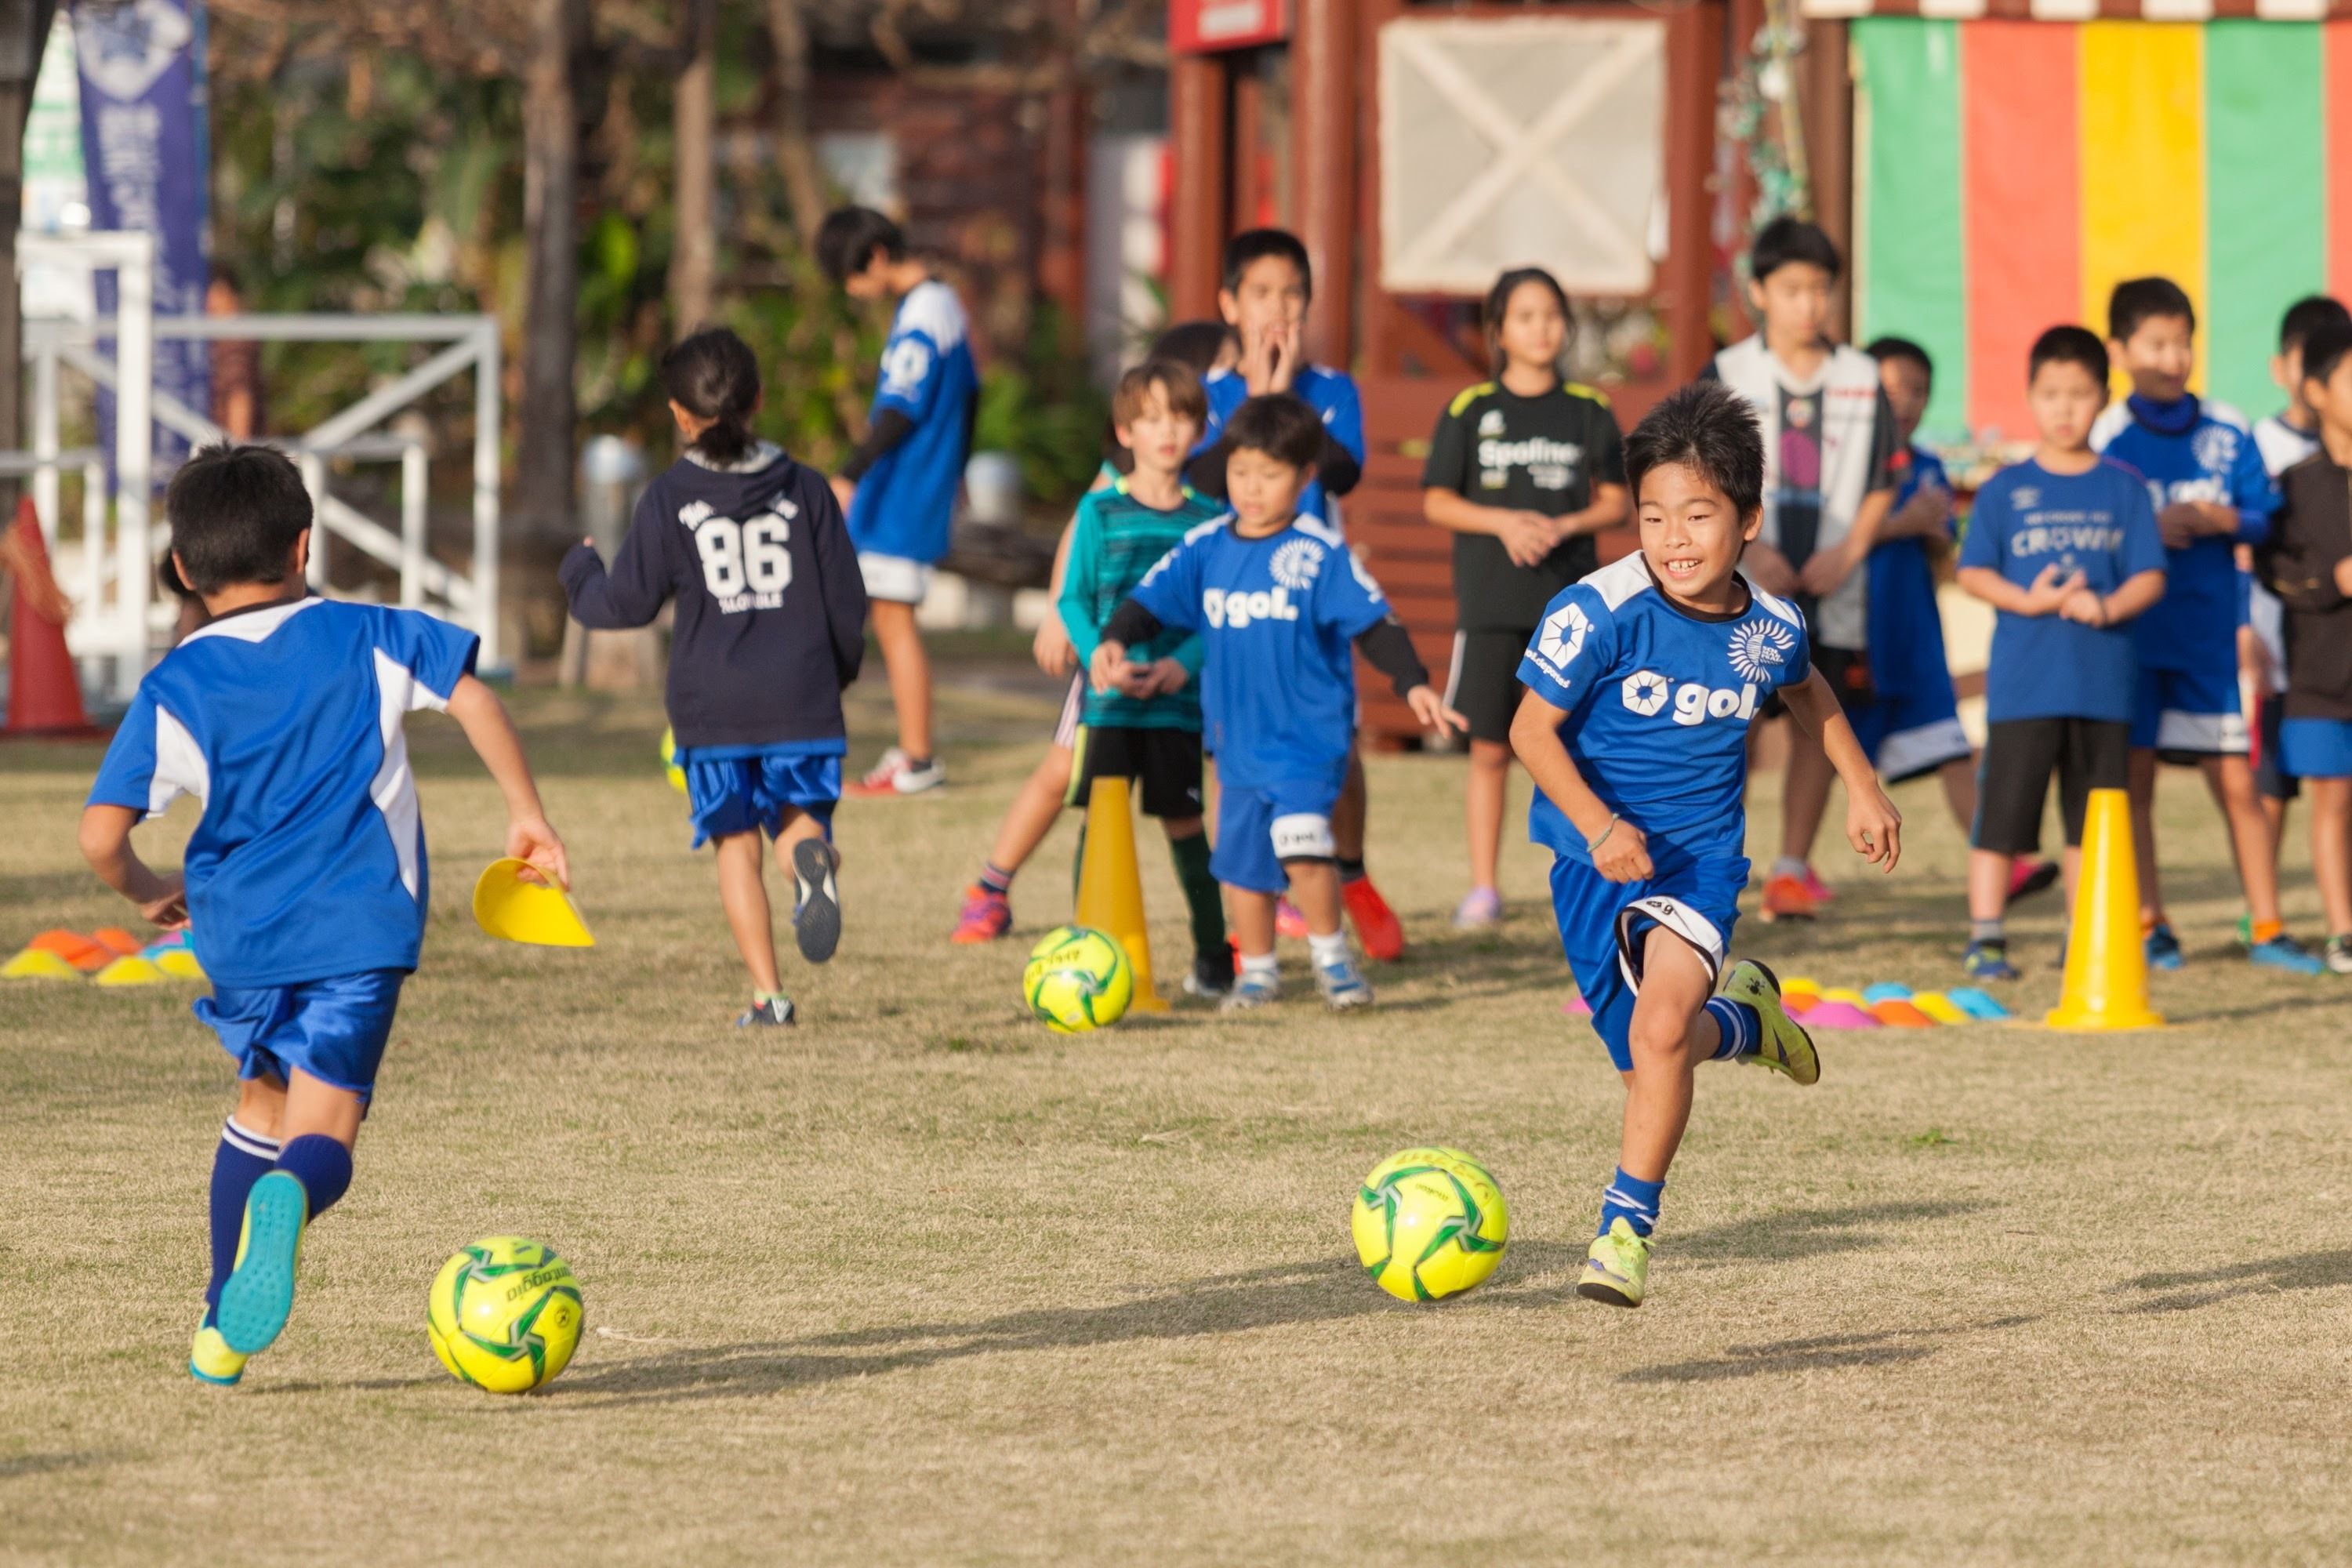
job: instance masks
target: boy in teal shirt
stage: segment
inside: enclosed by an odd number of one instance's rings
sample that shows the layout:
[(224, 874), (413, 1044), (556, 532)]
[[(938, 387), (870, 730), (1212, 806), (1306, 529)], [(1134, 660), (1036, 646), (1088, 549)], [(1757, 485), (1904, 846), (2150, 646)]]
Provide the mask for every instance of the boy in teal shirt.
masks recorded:
[[(1189, 907), (1197, 953), (1184, 987), (1190, 995), (1222, 996), (1231, 989), (1234, 973), (1219, 886), (1213, 873), (1202, 818), (1202, 725), (1197, 682), (1202, 650), (1198, 636), (1171, 628), (1129, 650), (1129, 674), (1114, 689), (1088, 691), (1076, 742), (1067, 805), (1083, 806), (1097, 777), (1137, 780), (1144, 813), (1161, 819)], [(1127, 372), (1113, 398), (1116, 437), (1135, 459), (1133, 472), (1111, 487), (1088, 493), (1079, 504), (1057, 608), (1082, 668), (1091, 659), (1108, 617), (1158, 562), (1194, 530), (1217, 526), (1225, 510), (1186, 489), (1179, 475), (1206, 418), (1206, 400), (1200, 381), (1184, 365), (1156, 360)]]

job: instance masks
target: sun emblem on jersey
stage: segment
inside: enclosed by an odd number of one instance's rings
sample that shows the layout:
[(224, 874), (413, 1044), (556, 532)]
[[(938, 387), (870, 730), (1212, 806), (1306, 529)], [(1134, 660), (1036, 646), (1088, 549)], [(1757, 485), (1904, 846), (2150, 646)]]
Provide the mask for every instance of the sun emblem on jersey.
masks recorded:
[(1654, 715), (1663, 710), (1668, 699), (1669, 682), (1664, 675), (1644, 669), (1629, 676), (1622, 682), (1621, 694), (1623, 704), (1629, 710), (1644, 717)]
[(2234, 464), (2238, 448), (2238, 433), (2234, 430), (2221, 424), (2207, 424), (2199, 428), (2192, 438), (2192, 453), (2199, 465), (2209, 474), (2221, 475), (2228, 473)]
[(1767, 667), (1784, 667), (1787, 654), (1793, 647), (1793, 636), (1788, 628), (1769, 619), (1751, 619), (1734, 628), (1728, 655), (1735, 671), (1746, 681), (1761, 684), (1767, 678)]
[(1274, 553), (1268, 569), (1276, 584), (1295, 591), (1303, 591), (1310, 587), (1316, 580), (1326, 553), (1323, 547), (1310, 540), (1300, 538), (1285, 542)]

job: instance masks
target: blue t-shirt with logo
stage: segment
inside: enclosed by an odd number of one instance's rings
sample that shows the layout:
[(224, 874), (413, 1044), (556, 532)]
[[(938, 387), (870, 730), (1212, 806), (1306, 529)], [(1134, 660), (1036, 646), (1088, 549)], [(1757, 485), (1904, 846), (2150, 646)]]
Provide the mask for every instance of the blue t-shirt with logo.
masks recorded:
[[(1960, 566), (1989, 568), (2021, 587), (2030, 587), (2045, 566), (2056, 565), (2062, 578), (2081, 571), (2090, 590), (2105, 595), (2142, 571), (2166, 569), (2168, 553), (2176, 559), (2189, 552), (2166, 551), (2158, 531), (2148, 483), (2130, 468), (2105, 458), (2083, 475), (2058, 475), (2030, 460), (2000, 471), (1979, 490), (1959, 556)], [(2116, 721), (2133, 718), (2139, 661), (2132, 625), (2100, 628), (2051, 615), (2029, 617), (1998, 611), (1986, 682), (1989, 721), (2067, 717)]]
[(2166, 595), (2135, 623), (2140, 664), (2162, 669), (2235, 670), (2239, 590), (2233, 546), (2240, 542), (2259, 545), (2268, 537), (2270, 520), (2282, 504), (2252, 435), (2237, 411), (2190, 396), (2170, 405), (2157, 404), (2135, 395), (2105, 411), (2092, 429), (2092, 447), (2143, 476), (2154, 510), (2188, 500), (2216, 502), (2237, 509), (2242, 521), (2235, 536), (2202, 535), (2182, 549), (2168, 549)]
[(411, 710), (444, 708), (478, 651), (476, 634), (421, 612), (310, 598), (226, 614), (191, 634), (145, 677), (103, 760), (89, 801), (159, 816), (181, 794), (194, 795), (204, 811), (183, 858), (193, 947), (214, 984), (229, 988), (279, 986), (383, 969), (414, 970), (419, 956), (428, 895), (426, 851), (402, 722)]
[[(1928, 541), (1906, 536), (1875, 545), (1867, 562), (1867, 644), (1873, 685), (1883, 697), (1904, 697), (1950, 689)], [(1924, 489), (1951, 489), (1944, 466), (1933, 453), (1916, 446), (1897, 454), (1895, 470), (1901, 479), (1893, 508), (1898, 511)]]
[(1301, 514), (1281, 531), (1257, 539), (1243, 538), (1224, 518), (1195, 527), (1144, 576), (1131, 596), (1164, 626), (1199, 633), (1203, 646), (1201, 693), (1204, 744), (1215, 755), (1222, 785), (1258, 789), (1279, 782), (1340, 777), (1356, 724), (1351, 641), (1391, 613), (1381, 588), (1352, 556), (1340, 535), (1318, 518)]
[[(1662, 852), (1698, 860), (1742, 858), (1748, 731), (1767, 700), (1780, 688), (1802, 682), (1811, 671), (1810, 648), (1801, 616), (1795, 605), (1749, 587), (1749, 605), (1736, 615), (1712, 619), (1676, 607), (1656, 585), (1643, 555), (1635, 552), (1566, 588), (1553, 599), (1518, 668), (1518, 679), (1529, 690), (1569, 714), (1559, 732), (1581, 776), (1605, 805), (1643, 832), (1654, 863)], [(1566, 858), (1591, 864), (1584, 836), (1540, 789), (1529, 811), (1530, 837)]]
[(932, 563), (948, 552), (953, 510), (969, 451), (978, 391), (977, 371), (969, 345), (969, 323), (961, 302), (948, 285), (934, 279), (920, 283), (901, 300), (884, 353), (872, 413), (897, 410), (913, 423), (905, 437), (876, 460), (856, 487), (845, 522), (856, 550)]
[[(1361, 464), (1366, 460), (1366, 446), (1360, 395), (1351, 376), (1343, 372), (1310, 363), (1296, 373), (1290, 392), (1317, 410), (1332, 437)], [(1214, 445), (1223, 437), (1227, 421), (1249, 396), (1244, 376), (1229, 368), (1213, 373), (1204, 381), (1208, 414), (1202, 437), (1192, 451), (1194, 456)], [(1318, 479), (1303, 491), (1297, 508), (1301, 516), (1328, 519), (1328, 499)]]

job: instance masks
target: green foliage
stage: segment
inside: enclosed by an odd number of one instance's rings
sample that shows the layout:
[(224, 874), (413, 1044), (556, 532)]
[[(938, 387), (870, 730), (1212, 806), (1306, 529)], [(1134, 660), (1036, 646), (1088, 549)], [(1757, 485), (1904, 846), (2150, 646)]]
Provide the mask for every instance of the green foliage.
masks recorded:
[(974, 437), (975, 449), (1005, 451), (1017, 458), (1028, 498), (1057, 510), (1074, 500), (1091, 481), (1101, 461), (1108, 417), (1108, 403), (1092, 382), (1081, 336), (1058, 309), (1045, 303), (1034, 313), (1023, 363), (993, 366), (982, 379)]

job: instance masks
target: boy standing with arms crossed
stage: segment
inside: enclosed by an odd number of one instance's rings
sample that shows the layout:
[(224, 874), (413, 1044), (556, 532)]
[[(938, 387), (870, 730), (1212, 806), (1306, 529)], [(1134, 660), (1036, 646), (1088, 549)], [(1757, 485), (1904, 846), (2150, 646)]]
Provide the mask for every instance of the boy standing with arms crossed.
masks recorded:
[(978, 383), (965, 310), (953, 290), (911, 253), (898, 225), (872, 209), (852, 206), (829, 214), (815, 240), (819, 263), (852, 299), (865, 303), (893, 297), (898, 303), (878, 375), (869, 433), (831, 481), (856, 552), (899, 726), (898, 740), (849, 791), (857, 795), (915, 795), (944, 784), (944, 771), (934, 754), (931, 674), (915, 616), (937, 563), (948, 553), (953, 513), (976, 418)]
[(2000, 472), (1979, 491), (1959, 563), (1959, 584), (1998, 611), (1986, 688), (1989, 728), (1969, 871), (1970, 936), (1964, 961), (1968, 974), (1979, 981), (2015, 979), (2002, 925), (2017, 858), (2036, 852), (2052, 774), (2058, 777), (2066, 845), (2064, 868), (2071, 906), (2090, 790), (2127, 786), (2128, 733), (2139, 677), (2131, 625), (2165, 594), (2165, 555), (2144, 481), (2135, 471), (2091, 451), (2088, 435), (2107, 396), (2108, 356), (2093, 332), (2063, 325), (2042, 333), (2029, 357), (2029, 401), (2038, 434), (2034, 457)]
[(2238, 680), (2239, 577), (2234, 546), (2262, 544), (2278, 498), (2242, 416), (2188, 392), (2194, 363), (2194, 310), (2186, 293), (2168, 279), (2152, 276), (2117, 283), (2109, 304), (2109, 348), (2133, 383), (2130, 396), (2103, 413), (2090, 433), (2094, 450), (2119, 460), (2145, 477), (2168, 554), (2166, 595), (2137, 627), (2141, 671), (2131, 738), (2131, 793), (2147, 962), (2156, 969), (2179, 970), (2184, 952), (2165, 912), (2153, 819), (2156, 771), (2160, 759), (2199, 766), (2223, 816), (2252, 921), (2249, 956), (2255, 964), (2302, 973), (2320, 973), (2321, 961), (2284, 932), (2268, 824), (2255, 794)]
[[(214, 991), (194, 1009), (237, 1064), (239, 1101), (223, 1129), (210, 1184), (211, 1273), (188, 1370), (207, 1384), (236, 1384), (248, 1358), (275, 1343), (291, 1311), (303, 1233), (343, 1195), (403, 984), (418, 963), (428, 901), (425, 847), (402, 725), (406, 713), (433, 708), (455, 718), (500, 789), (509, 816), (506, 854), (530, 861), (541, 880), (569, 885), (563, 846), (546, 820), (517, 734), (499, 700), (472, 674), (478, 637), (421, 612), (311, 598), (304, 586), (313, 511), (299, 471), (270, 447), (217, 446), (199, 450), (174, 475), (166, 497), (173, 572), (210, 616), (145, 677), (103, 760), (80, 826), (79, 847), (100, 878), (164, 929), (187, 928)], [(130, 847), (131, 831), (187, 793), (204, 808), (179, 873), (157, 874)]]
[(1206, 742), (1217, 757), (1221, 800), (1212, 868), (1230, 893), (1241, 971), (1223, 1006), (1239, 1011), (1271, 1004), (1281, 993), (1275, 952), (1276, 900), (1286, 887), (1304, 916), (1318, 987), (1334, 1010), (1370, 1005), (1373, 994), (1348, 950), (1332, 816), (1347, 773), (1355, 721), (1352, 643), (1430, 728), (1465, 724), (1437, 698), (1402, 626), (1337, 531), (1299, 509), (1327, 437), (1321, 418), (1299, 398), (1282, 394), (1248, 400), (1229, 419), (1223, 438), (1233, 517), (1195, 526), (1108, 618), (1089, 664), (1095, 691), (1107, 693), (1143, 676), (1129, 652), (1171, 628), (1199, 633), (1203, 644), (1202, 694)]
[(1641, 1305), (1663, 1186), (1691, 1111), (1694, 1068), (1706, 1060), (1755, 1061), (1811, 1085), (1820, 1075), (1811, 1038), (1784, 1014), (1773, 973), (1752, 961), (1725, 968), (1748, 868), (1744, 852), (1748, 731), (1776, 691), (1794, 722), (1819, 740), (1848, 791), (1847, 838), (1858, 853), (1891, 872), (1900, 853), (1900, 825), (1827, 683), (1811, 665), (1802, 618), (1792, 605), (1748, 585), (1739, 562), (1762, 526), (1763, 449), (1754, 413), (1727, 388), (1701, 382), (1670, 395), (1642, 420), (1625, 444), (1625, 468), (1638, 513), (1641, 549), (1556, 595), (1520, 668), (1527, 691), (1513, 726), (1513, 746), (1538, 788), (1528, 819), (1532, 837), (1554, 850), (1552, 889), (1563, 947), (1599, 1034), (1628, 1088), (1620, 1154), (1578, 1290), (1585, 1298), (1633, 1308)]

